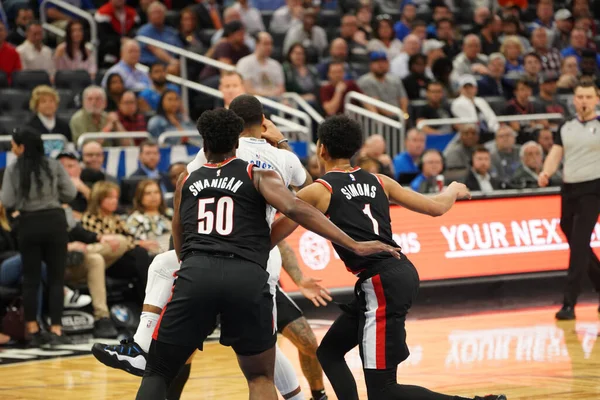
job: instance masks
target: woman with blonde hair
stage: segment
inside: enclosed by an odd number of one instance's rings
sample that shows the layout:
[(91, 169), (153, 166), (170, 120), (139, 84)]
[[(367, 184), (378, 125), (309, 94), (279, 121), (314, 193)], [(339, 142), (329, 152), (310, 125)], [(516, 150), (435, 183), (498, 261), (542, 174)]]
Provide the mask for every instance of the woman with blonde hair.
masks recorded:
[(107, 260), (107, 275), (114, 278), (122, 278), (126, 279), (137, 278), (135, 285), (138, 294), (142, 300), (145, 292), (145, 286), (147, 279), (147, 271), (151, 261), (148, 252), (140, 245), (150, 246), (146, 242), (138, 241), (131, 234), (120, 217), (115, 214), (118, 207), (120, 193), (119, 186), (111, 182), (101, 181), (93, 185), (87, 210), (83, 213), (81, 222), (84, 229), (102, 235), (120, 235), (126, 238), (127, 244), (127, 250), (119, 259)]
[(137, 186), (133, 201), (134, 209), (133, 213), (128, 217), (126, 225), (130, 232), (137, 240), (149, 242), (148, 251), (152, 254), (158, 254), (168, 250), (171, 231), (172, 210), (166, 208), (159, 184), (155, 180), (147, 179), (139, 182)]
[(50, 86), (44, 85), (40, 85), (35, 88), (32, 93), (29, 104), (30, 110), (35, 114), (26, 124), (37, 132), (41, 134), (55, 133), (64, 135), (68, 141), (72, 141), (72, 136), (68, 121), (62, 119), (56, 116), (60, 99), (56, 90)]
[(524, 73), (523, 62), (522, 57), (524, 53), (524, 48), (522, 44), (520, 39), (515, 35), (511, 35), (506, 37), (505, 37), (503, 42), (500, 48), (500, 51), (504, 56), (506, 60), (506, 74), (515, 73)]

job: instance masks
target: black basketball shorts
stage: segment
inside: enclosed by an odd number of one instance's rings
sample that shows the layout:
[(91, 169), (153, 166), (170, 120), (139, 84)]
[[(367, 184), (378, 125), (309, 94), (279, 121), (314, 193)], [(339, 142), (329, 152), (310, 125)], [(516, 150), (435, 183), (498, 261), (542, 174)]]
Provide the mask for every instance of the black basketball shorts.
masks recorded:
[(276, 319), (277, 317), (277, 328), (280, 333), (284, 330), (284, 328), (294, 321), (302, 317), (303, 313), (296, 303), (277, 285), (276, 288), (276, 293), (275, 297), (277, 312)]
[(171, 298), (163, 310), (153, 336), (155, 340), (170, 344), (194, 347), (202, 350), (204, 341), (215, 327), (217, 315), (220, 315), (221, 333), (220, 343), (225, 346), (231, 346), (237, 354), (249, 356), (261, 353), (273, 347), (276, 342), (275, 322), (273, 316), (273, 299), (268, 283), (268, 273), (256, 263), (237, 258), (196, 253), (185, 258), (175, 280)]

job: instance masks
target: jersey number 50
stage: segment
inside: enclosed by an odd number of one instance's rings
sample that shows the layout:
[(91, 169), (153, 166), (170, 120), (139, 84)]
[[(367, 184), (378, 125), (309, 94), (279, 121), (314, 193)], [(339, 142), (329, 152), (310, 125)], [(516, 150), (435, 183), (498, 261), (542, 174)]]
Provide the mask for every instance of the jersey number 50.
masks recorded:
[(215, 230), (218, 235), (226, 236), (232, 233), (233, 227), (234, 202), (231, 197), (222, 197), (218, 199), (215, 208), (214, 206), (215, 211), (207, 210), (207, 206), (215, 203), (215, 198), (198, 199), (198, 234), (212, 234)]

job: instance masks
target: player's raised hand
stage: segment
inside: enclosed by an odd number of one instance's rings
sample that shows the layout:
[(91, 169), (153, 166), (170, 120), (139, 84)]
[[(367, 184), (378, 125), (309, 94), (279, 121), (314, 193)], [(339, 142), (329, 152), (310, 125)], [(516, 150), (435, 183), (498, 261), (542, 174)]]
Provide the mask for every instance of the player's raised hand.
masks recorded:
[(387, 252), (399, 260), (401, 258), (400, 254), (401, 248), (399, 247), (394, 247), (383, 243), (379, 241), (368, 241), (364, 242), (357, 242), (355, 246), (351, 250), (358, 255), (362, 256), (366, 256), (374, 254), (383, 252)]
[(328, 301), (332, 301), (329, 290), (320, 284), (321, 279), (317, 279), (310, 277), (303, 277), (299, 285), (300, 292), (308, 299), (312, 301), (315, 306), (318, 307), (321, 305), (326, 306)]
[(272, 145), (276, 146), (279, 141), (285, 138), (285, 137), (275, 125), (273, 122), (265, 118), (264, 117), (262, 125), (262, 135), (261, 133), (262, 138), (267, 140)]

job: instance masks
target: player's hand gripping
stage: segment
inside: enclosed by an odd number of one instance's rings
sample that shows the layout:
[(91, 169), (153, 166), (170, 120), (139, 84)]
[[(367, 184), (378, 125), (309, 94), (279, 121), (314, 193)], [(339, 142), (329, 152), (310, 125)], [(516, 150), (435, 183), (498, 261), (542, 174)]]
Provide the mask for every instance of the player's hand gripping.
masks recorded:
[(466, 186), (465, 184), (454, 181), (448, 186), (449, 191), (450, 190), (454, 190), (456, 193), (456, 198), (459, 199), (469, 199), (471, 198), (471, 194), (469, 190)]
[(326, 306), (328, 301), (332, 301), (329, 290), (322, 286), (319, 282), (321, 282), (321, 279), (317, 279), (310, 277), (303, 277), (298, 286), (299, 286), (300, 292), (308, 299), (317, 307), (321, 305)]
[(356, 242), (352, 249), (353, 252), (360, 256), (366, 256), (374, 254), (383, 252), (387, 252), (397, 259), (401, 258), (400, 254), (401, 248), (399, 247), (394, 247), (383, 243), (379, 241), (366, 241), (364, 242)]

